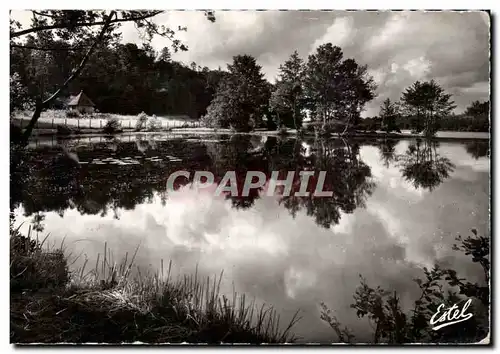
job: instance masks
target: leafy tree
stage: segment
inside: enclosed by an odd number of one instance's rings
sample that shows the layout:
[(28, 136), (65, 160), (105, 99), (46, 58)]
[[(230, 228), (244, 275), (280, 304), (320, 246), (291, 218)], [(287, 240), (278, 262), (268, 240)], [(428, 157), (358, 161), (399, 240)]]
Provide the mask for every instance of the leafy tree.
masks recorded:
[(396, 131), (400, 132), (400, 131), (397, 125), (397, 121), (400, 115), (399, 108), (397, 104), (392, 102), (388, 97), (383, 103), (381, 107), (380, 114), (382, 121), (382, 129), (388, 133), (392, 131)]
[(374, 116), (376, 117), (369, 117), (363, 118), (357, 127), (358, 129), (363, 130), (373, 131), (374, 132), (381, 129), (382, 125), (381, 119), (382, 118)]
[(171, 61), (171, 55), (170, 51), (168, 47), (163, 47), (165, 48), (162, 48), (158, 56), (157, 60), (160, 61), (164, 62), (166, 63)]
[(257, 64), (255, 58), (249, 55), (238, 55), (233, 58), (233, 63), (228, 66), (229, 75), (225, 76), (218, 88), (215, 97), (207, 109), (207, 114), (204, 121), (211, 126), (226, 128), (230, 127), (237, 131), (248, 131), (260, 124), (264, 115), (267, 111), (270, 94), (270, 87), (261, 71), (261, 66)]
[(285, 63), (279, 66), (279, 76), (270, 100), (270, 109), (276, 113), (276, 122), (277, 126), (284, 125), (288, 127), (297, 129), (301, 127), (303, 118), (303, 110), (304, 106), (303, 91), (304, 77), (305, 73), (303, 60), (299, 56), (296, 50)]
[(490, 121), (489, 123), (490, 115), (490, 101), (481, 102), (479, 101), (475, 101), (466, 109), (465, 114), (467, 116), (472, 116), (472, 121), (469, 125), (468, 130), (475, 131), (481, 131), (488, 132), (490, 129)]
[[(74, 51), (78, 57), (78, 63), (71, 72), (69, 76), (65, 77), (56, 87), (52, 87), (48, 90), (42, 88), (37, 96), (32, 98), (35, 102), (35, 110), (23, 136), (24, 143), (26, 143), (42, 111), (48, 108), (68, 87), (70, 83), (78, 77), (99, 45), (105, 43), (116, 43), (120, 36), (119, 28), (122, 23), (129, 22), (135, 23), (136, 27), (142, 30), (147, 41), (151, 41), (154, 36), (161, 36), (170, 39), (175, 50), (187, 50), (187, 47), (174, 37), (175, 31), (162, 25), (157, 24), (151, 21), (152, 18), (164, 12), (162, 11), (138, 11), (134, 10), (118, 11), (53, 10), (45, 11), (31, 11), (33, 16), (31, 26), (26, 29), (21, 29), (21, 24), (13, 19), (10, 20), (10, 47), (26, 49), (37, 51), (36, 56), (51, 56), (50, 51)], [(216, 21), (213, 12), (209, 11), (205, 13), (210, 22)], [(45, 77), (51, 75), (44, 72)], [(39, 65), (35, 70), (42, 69)], [(48, 79), (44, 78), (42, 84)], [(178, 28), (183, 31), (186, 28)]]
[(426, 136), (433, 136), (437, 131), (439, 126), (438, 121), (449, 114), (456, 107), (451, 99), (451, 95), (446, 93), (434, 80), (427, 82), (423, 82), (417, 81), (404, 92), (401, 99), (406, 114), (413, 117), (413, 128), (414, 132), (419, 133), (423, 131)]
[(490, 109), (490, 105), (489, 101), (482, 102), (478, 101), (474, 101), (470, 106), (466, 108), (465, 115), (470, 115), (474, 117), (484, 116), (488, 116), (489, 114)]
[(10, 113), (18, 109), (24, 109), (30, 102), (29, 98), (27, 94), (27, 89), (21, 83), (20, 75), (15, 71), (10, 77)]
[(315, 54), (310, 55), (306, 64), (305, 87), (305, 94), (307, 98), (309, 108), (313, 113), (314, 120), (322, 123), (323, 131), (329, 122), (341, 123), (344, 133), (350, 128), (358, 123), (360, 119), (360, 114), (365, 104), (374, 98), (375, 85), (372, 77), (367, 74), (367, 67), (358, 65), (354, 59), (343, 59), (343, 54), (341, 48), (328, 43), (318, 47)]
[[(440, 118), (439, 123), (439, 130), (448, 131), (461, 131), (484, 132), (489, 132), (490, 128), (489, 115), (484, 115), (472, 116), (464, 114), (458, 115), (451, 113)], [(414, 129), (417, 123), (415, 117), (411, 116), (402, 116), (399, 125), (401, 129)]]

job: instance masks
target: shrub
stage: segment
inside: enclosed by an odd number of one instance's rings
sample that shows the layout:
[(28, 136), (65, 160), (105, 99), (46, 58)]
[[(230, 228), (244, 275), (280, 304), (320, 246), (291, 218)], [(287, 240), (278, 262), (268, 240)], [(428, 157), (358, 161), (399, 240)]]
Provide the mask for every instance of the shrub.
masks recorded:
[(208, 114), (207, 112), (207, 114), (201, 117), (200, 120), (203, 126), (210, 128), (228, 128), (228, 124), (220, 124), (221, 120), (217, 118), (217, 117), (214, 113)]
[(14, 123), (11, 120), (10, 127), (10, 139), (11, 143), (15, 143), (16, 144), (20, 142), (22, 137), (22, 129)]
[(148, 121), (148, 116), (144, 113), (146, 112), (142, 112), (137, 116), (136, 127), (135, 125), (135, 130), (138, 131), (145, 129)]
[(66, 111), (66, 117), (69, 118), (78, 118), (82, 115), (77, 111), (73, 110), (70, 110)]
[(73, 129), (70, 128), (70, 127), (63, 125), (57, 125), (57, 135), (61, 135), (62, 136), (67, 135), (71, 135), (73, 133)]
[(109, 119), (113, 116), (109, 113), (98, 113), (96, 114), (93, 115), (97, 118), (104, 119)]
[(11, 226), (10, 233), (10, 283), (11, 291), (17, 291), (25, 289), (34, 290), (45, 288), (53, 288), (65, 286), (69, 280), (69, 273), (66, 260), (61, 249), (57, 249), (51, 252), (42, 249), (43, 242), (39, 242), (31, 238), (29, 232), (27, 236), (23, 236), (15, 229)]
[(161, 120), (156, 117), (156, 115), (154, 115), (148, 119), (147, 124), (147, 129), (150, 131), (157, 131), (161, 129), (162, 127)]
[(284, 126), (282, 126), (278, 131), (278, 135), (279, 135), (283, 136), (288, 135), (288, 129)]
[(112, 134), (117, 133), (121, 131), (120, 126), (120, 124), (117, 118), (111, 118), (109, 119), (108, 119), (103, 129), (103, 132), (107, 134)]

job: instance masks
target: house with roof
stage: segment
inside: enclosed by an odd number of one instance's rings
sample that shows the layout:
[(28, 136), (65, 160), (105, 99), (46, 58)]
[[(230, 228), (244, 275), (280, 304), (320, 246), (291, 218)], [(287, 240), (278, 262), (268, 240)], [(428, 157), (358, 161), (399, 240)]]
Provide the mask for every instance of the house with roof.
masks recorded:
[(82, 91), (77, 95), (75, 96), (71, 96), (68, 102), (68, 106), (70, 110), (74, 111), (78, 111), (78, 112), (83, 114), (86, 113), (94, 113), (95, 109), (95, 105), (86, 94)]

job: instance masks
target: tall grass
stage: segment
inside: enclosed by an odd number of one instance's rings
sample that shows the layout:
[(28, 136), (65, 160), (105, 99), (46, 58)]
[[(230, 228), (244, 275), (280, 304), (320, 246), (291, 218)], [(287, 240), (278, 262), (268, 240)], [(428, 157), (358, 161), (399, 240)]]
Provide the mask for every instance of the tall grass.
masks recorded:
[[(277, 343), (292, 342), (297, 339), (291, 332), (292, 327), (300, 319), (297, 311), (288, 323), (281, 327), (279, 313), (271, 306), (257, 306), (255, 300), (248, 300), (245, 294), (239, 294), (233, 289), (231, 299), (220, 293), (223, 272), (213, 277), (201, 277), (196, 267), (195, 274), (173, 277), (171, 261), (165, 269), (163, 260), (159, 270), (154, 272), (142, 270), (134, 264), (139, 246), (130, 258), (127, 253), (120, 263), (114, 262), (106, 243), (102, 254), (98, 255), (96, 263), (92, 265), (86, 259), (80, 269), (67, 274), (67, 258), (57, 257), (58, 264), (65, 267), (66, 275), (55, 272), (50, 272), (61, 282), (49, 282), (48, 272), (41, 271), (52, 267), (41, 255), (54, 253), (42, 249), (37, 241), (33, 252), (24, 256), (31, 257), (36, 266), (19, 271), (22, 266), (16, 253), (19, 248), (11, 248), (11, 284), (25, 277), (28, 281), (24, 281), (11, 292), (11, 342), (98, 342), (117, 343), (138, 341), (147, 343), (178, 342), (209, 343)], [(30, 282), (37, 277), (46, 278), (41, 284), (46, 284), (44, 291), (40, 292), (41, 286), (32, 287)], [(11, 232), (11, 239), (22, 236)], [(62, 246), (56, 253), (63, 255)], [(53, 331), (46, 331), (49, 323)], [(17, 272), (12, 272), (14, 266)], [(29, 287), (28, 291), (22, 287)]]
[(69, 274), (64, 255), (61, 249), (54, 249), (50, 251), (44, 251), (42, 248), (48, 236), (41, 241), (35, 240), (31, 237), (31, 225), (27, 236), (23, 236), (19, 233), (19, 229), (11, 229), (10, 246), (10, 283), (11, 291), (15, 291), (28, 288), (32, 290), (55, 288), (65, 286), (69, 280)]

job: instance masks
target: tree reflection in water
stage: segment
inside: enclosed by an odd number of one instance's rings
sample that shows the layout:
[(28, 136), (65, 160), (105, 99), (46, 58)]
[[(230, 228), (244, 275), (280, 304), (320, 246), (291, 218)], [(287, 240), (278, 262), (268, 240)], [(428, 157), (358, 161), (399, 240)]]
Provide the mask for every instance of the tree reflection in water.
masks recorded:
[(466, 151), (476, 160), (482, 157), (489, 157), (490, 155), (490, 141), (489, 139), (487, 140), (473, 140), (465, 144)]
[(377, 142), (377, 145), (380, 151), (380, 159), (383, 165), (387, 168), (389, 167), (391, 163), (395, 162), (396, 156), (396, 147), (400, 140), (396, 139), (382, 139)]
[[(155, 195), (159, 195), (164, 206), (168, 201), (167, 179), (170, 174), (181, 169), (191, 172), (190, 179), (176, 179), (175, 190), (193, 181), (195, 171), (210, 171), (215, 175), (215, 183), (220, 183), (227, 170), (236, 172), (239, 196), (227, 196), (235, 208), (251, 208), (257, 199), (263, 197), (262, 189), (250, 189), (250, 196), (241, 196), (244, 181), (248, 171), (259, 171), (265, 174), (268, 182), (273, 171), (279, 171), (281, 180), (285, 178), (288, 171), (294, 171), (296, 176), (290, 196), (278, 196), (278, 201), (294, 218), (301, 210), (313, 218), (318, 225), (327, 228), (340, 222), (342, 213), (351, 213), (357, 208), (363, 206), (375, 187), (370, 168), (360, 157), (360, 141), (339, 139), (316, 139), (306, 140), (244, 135), (203, 139), (174, 139), (152, 142), (142, 137), (131, 142), (106, 142), (74, 147), (71, 154), (61, 146), (32, 149), (24, 153), (22, 158), (13, 159), (11, 165), (11, 210), (21, 203), (27, 216), (35, 214), (34, 227), (43, 229), (43, 212), (54, 211), (63, 216), (66, 209), (77, 209), (80, 213), (105, 216), (110, 211), (119, 219), (119, 209), (132, 210), (139, 204), (152, 202)], [(393, 163), (399, 167), (403, 177), (412, 182), (416, 188), (433, 189), (449, 176), (454, 167), (450, 160), (437, 152), (437, 142), (429, 140), (418, 140), (410, 145), (404, 155), (396, 155), (395, 150), (398, 141), (389, 139), (376, 142), (380, 152), (381, 162), (387, 167)], [(137, 157), (143, 161), (138, 165), (79, 164), (78, 160), (86, 162), (111, 156), (118, 159)], [(299, 171), (312, 171), (316, 173), (309, 182), (309, 196), (294, 196), (300, 189)], [(313, 197), (319, 171), (327, 171), (322, 190), (333, 192), (331, 197)], [(182, 158), (182, 162), (170, 163), (166, 155), (174, 155)], [(163, 160), (153, 162), (147, 158), (163, 156)]]
[(300, 187), (299, 183), (293, 186), (291, 195), (282, 197), (281, 203), (294, 215), (300, 210), (304, 208), (309, 216), (313, 217), (318, 225), (327, 228), (340, 222), (341, 212), (351, 213), (358, 207), (363, 206), (367, 197), (372, 194), (375, 184), (372, 180), (370, 167), (363, 162), (359, 155), (359, 145), (351, 141), (338, 139), (334, 140), (316, 140), (311, 143), (311, 154), (302, 159), (296, 159), (296, 165), (301, 166), (300, 170), (313, 170), (318, 175), (319, 171), (326, 171), (326, 176), (322, 190), (334, 192), (331, 197), (316, 197), (312, 195), (314, 188), (310, 190), (309, 197), (294, 196)]
[(415, 188), (421, 188), (428, 189), (432, 191), (446, 179), (454, 169), (455, 165), (446, 157), (440, 155), (437, 151), (439, 144), (437, 141), (428, 139), (422, 140), (417, 138), (416, 142), (410, 144), (407, 149), (406, 153), (397, 157), (399, 166), (403, 177), (408, 181), (412, 182)]

